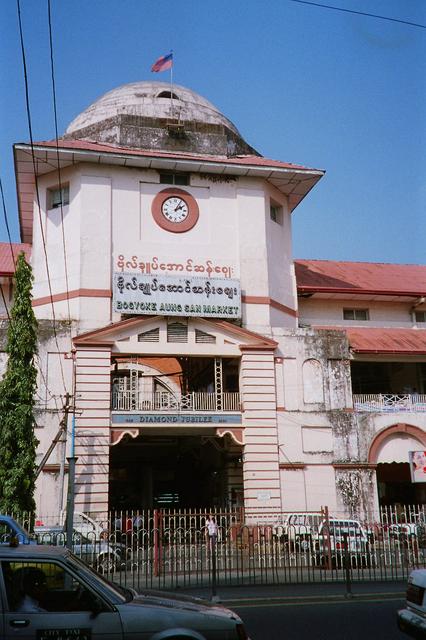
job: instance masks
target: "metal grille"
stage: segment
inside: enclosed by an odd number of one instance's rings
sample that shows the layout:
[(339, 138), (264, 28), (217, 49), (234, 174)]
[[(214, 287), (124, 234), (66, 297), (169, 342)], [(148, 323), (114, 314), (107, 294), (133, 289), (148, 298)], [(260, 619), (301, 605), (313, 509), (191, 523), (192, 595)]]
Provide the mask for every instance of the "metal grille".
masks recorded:
[(215, 344), (216, 342), (216, 338), (215, 336), (202, 331), (203, 330), (195, 329), (195, 342), (198, 343), (211, 344)]
[[(212, 553), (215, 553), (216, 579), (218, 585), (245, 584), (320, 583), (344, 580), (348, 570), (351, 580), (406, 580), (412, 567), (426, 567), (426, 540), (417, 534), (409, 539), (385, 525), (347, 525), (343, 519), (322, 521), (319, 525), (313, 522), (305, 526), (287, 526), (284, 514), (274, 514), (278, 521), (273, 524), (252, 524), (244, 518), (244, 511), (158, 509), (150, 511), (111, 512), (101, 524), (101, 531), (85, 532), (84, 537), (76, 530), (73, 541), (74, 553), (118, 583), (139, 589), (146, 587), (166, 588), (210, 586), (212, 578)], [(37, 529), (37, 540), (43, 543), (65, 544), (64, 532), (44, 532)], [(207, 534), (206, 522), (209, 512), (215, 516), (218, 527), (218, 537), (213, 549)]]
[(172, 343), (184, 343), (188, 342), (188, 328), (186, 324), (176, 322), (172, 322), (167, 324), (167, 342)]
[(138, 342), (159, 342), (159, 328), (156, 328), (149, 331), (142, 333), (138, 335)]

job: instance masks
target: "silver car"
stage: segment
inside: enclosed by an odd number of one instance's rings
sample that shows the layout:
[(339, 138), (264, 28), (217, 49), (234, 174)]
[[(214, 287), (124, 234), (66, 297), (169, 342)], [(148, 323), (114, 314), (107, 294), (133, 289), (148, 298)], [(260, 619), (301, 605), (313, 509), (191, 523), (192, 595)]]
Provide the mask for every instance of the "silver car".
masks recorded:
[(131, 640), (249, 640), (241, 619), (233, 611), (200, 599), (163, 592), (144, 591), (138, 594), (132, 589), (123, 588), (102, 578), (66, 549), (55, 547), (22, 545), (17, 547), (0, 547), (0, 639), (10, 640)]

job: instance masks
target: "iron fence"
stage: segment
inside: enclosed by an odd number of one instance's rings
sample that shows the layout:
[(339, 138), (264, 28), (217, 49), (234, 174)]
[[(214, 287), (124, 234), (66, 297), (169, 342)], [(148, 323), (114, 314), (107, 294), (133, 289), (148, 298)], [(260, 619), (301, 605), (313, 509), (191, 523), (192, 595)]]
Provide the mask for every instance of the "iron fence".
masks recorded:
[[(113, 512), (93, 530), (81, 530), (81, 523), (76, 523), (73, 539), (73, 551), (97, 570), (124, 586), (130, 586), (138, 590), (145, 588), (167, 589), (251, 584), (318, 583), (346, 580), (349, 571), (351, 580), (387, 580), (406, 579), (412, 568), (426, 567), (426, 530), (423, 505), (412, 511), (410, 528), (397, 511), (388, 512), (384, 521), (369, 525), (353, 519), (331, 517), (325, 512), (303, 524), (292, 523), (287, 514), (282, 514), (272, 523), (249, 524), (242, 510), (213, 512), (218, 526), (217, 539), (212, 542), (208, 535), (206, 524), (208, 510), (199, 511), (157, 510), (149, 511)], [(63, 545), (66, 541), (63, 526), (33, 526), (39, 519), (20, 518), (22, 524), (32, 526), (32, 534), (37, 543)]]

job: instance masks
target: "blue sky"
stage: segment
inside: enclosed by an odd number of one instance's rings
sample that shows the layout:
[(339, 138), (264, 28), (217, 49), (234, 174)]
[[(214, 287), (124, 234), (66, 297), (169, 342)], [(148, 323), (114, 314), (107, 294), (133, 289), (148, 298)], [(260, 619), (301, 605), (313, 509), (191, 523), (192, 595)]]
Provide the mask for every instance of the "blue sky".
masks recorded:
[[(60, 134), (77, 114), (108, 90), (123, 84), (140, 80), (169, 80), (169, 73), (151, 74), (150, 67), (156, 58), (174, 49), (174, 80), (206, 97), (233, 121), (247, 141), (267, 157), (327, 170), (325, 176), (294, 213), (294, 257), (308, 258), (426, 264), (426, 29), (284, 0), (216, 0), (209, 2), (186, 0), (51, 0), (59, 129)], [(4, 0), (0, 5), (0, 172), (14, 241), (19, 241), (12, 149), (13, 142), (29, 141), (16, 5), (15, 0)], [(54, 138), (47, 13), (47, 0), (20, 0), (26, 50), (34, 140)], [(426, 0), (330, 0), (325, 4), (426, 24)], [(6, 227), (0, 214), (0, 241), (7, 241)]]

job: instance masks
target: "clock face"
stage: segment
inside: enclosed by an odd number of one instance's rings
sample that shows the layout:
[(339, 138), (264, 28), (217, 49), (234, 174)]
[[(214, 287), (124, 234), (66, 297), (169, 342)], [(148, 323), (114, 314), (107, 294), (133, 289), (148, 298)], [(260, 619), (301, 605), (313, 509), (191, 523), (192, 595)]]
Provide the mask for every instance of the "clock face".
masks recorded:
[(198, 205), (194, 197), (186, 191), (177, 187), (172, 187), (161, 190), (154, 198), (152, 204), (152, 216), (159, 227), (166, 231), (174, 233), (183, 233), (189, 231), (198, 223), (199, 211)]
[(187, 218), (189, 213), (189, 209), (188, 205), (184, 199), (176, 196), (172, 196), (167, 198), (163, 203), (161, 209), (163, 215), (167, 220), (171, 222), (178, 223), (183, 222)]

